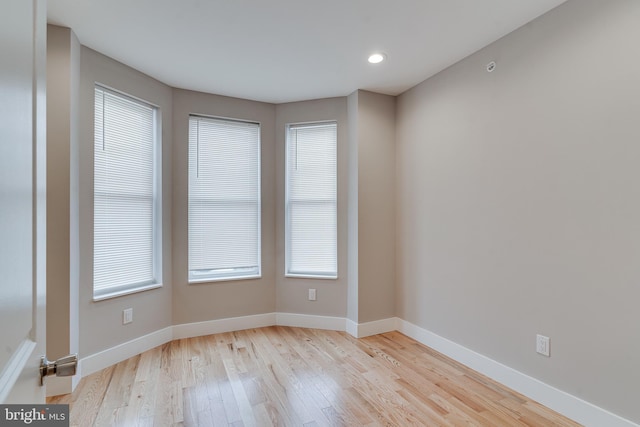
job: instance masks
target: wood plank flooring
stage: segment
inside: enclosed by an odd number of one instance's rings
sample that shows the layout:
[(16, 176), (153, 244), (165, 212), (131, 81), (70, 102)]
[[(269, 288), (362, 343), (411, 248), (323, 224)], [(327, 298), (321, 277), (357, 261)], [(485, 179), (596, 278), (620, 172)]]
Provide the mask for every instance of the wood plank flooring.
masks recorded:
[(69, 403), (72, 426), (302, 426), (579, 426), (545, 407), (514, 392), (397, 332), (356, 339), (345, 333), (339, 332), (275, 326), (173, 341), (82, 379), (74, 394), (50, 398), (49, 403)]

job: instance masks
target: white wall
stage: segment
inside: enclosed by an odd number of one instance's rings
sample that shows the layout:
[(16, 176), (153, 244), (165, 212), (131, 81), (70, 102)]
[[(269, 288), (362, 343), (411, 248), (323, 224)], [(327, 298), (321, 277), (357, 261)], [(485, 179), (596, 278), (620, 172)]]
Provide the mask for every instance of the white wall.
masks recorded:
[[(640, 1), (572, 0), (403, 94), (397, 102), (397, 228), (398, 232), (397, 315), (419, 326), (631, 420), (639, 421), (640, 347), (640, 262), (640, 142), (640, 101), (640, 57), (637, 50), (640, 37)], [(551, 358), (534, 353), (537, 332), (551, 337)], [(495, 59), (498, 69), (487, 74), (484, 64)]]
[(46, 2), (41, 0), (15, 0), (2, 2), (3, 16), (7, 17), (0, 28), (0, 130), (0, 271), (2, 275), (0, 281), (0, 402), (7, 404), (30, 402), (44, 403), (44, 388), (37, 386), (37, 369), (40, 357), (46, 350), (46, 184), (46, 39)]

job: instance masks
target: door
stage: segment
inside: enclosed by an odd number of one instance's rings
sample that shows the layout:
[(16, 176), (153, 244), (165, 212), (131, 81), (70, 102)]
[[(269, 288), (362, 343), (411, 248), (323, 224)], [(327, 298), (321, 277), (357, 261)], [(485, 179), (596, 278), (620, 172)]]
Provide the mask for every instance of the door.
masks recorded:
[(46, 30), (45, 0), (2, 0), (0, 7), (1, 22), (0, 27), (0, 403), (44, 403), (44, 388), (40, 387), (39, 370), (40, 356), (44, 354), (46, 290), (45, 286), (46, 166), (46, 96), (45, 92)]

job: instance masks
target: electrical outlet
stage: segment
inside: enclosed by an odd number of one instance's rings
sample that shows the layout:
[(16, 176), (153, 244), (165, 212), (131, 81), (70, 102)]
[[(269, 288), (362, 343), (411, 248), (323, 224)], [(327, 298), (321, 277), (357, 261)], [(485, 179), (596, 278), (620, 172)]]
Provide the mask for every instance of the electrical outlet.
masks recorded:
[(123, 324), (125, 324), (132, 323), (133, 319), (133, 310), (132, 308), (128, 308), (123, 310)]
[(308, 292), (308, 297), (309, 301), (316, 301), (317, 294), (316, 293), (316, 289), (309, 289)]
[(545, 356), (550, 357), (550, 338), (539, 334), (536, 337), (536, 352)]

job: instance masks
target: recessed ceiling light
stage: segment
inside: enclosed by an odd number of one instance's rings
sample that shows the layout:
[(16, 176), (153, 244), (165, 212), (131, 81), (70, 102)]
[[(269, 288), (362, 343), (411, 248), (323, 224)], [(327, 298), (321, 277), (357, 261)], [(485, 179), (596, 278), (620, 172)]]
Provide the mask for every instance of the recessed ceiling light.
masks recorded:
[(368, 62), (373, 64), (377, 64), (385, 60), (386, 56), (385, 54), (381, 53), (375, 53), (371, 55), (370, 55), (368, 59)]

